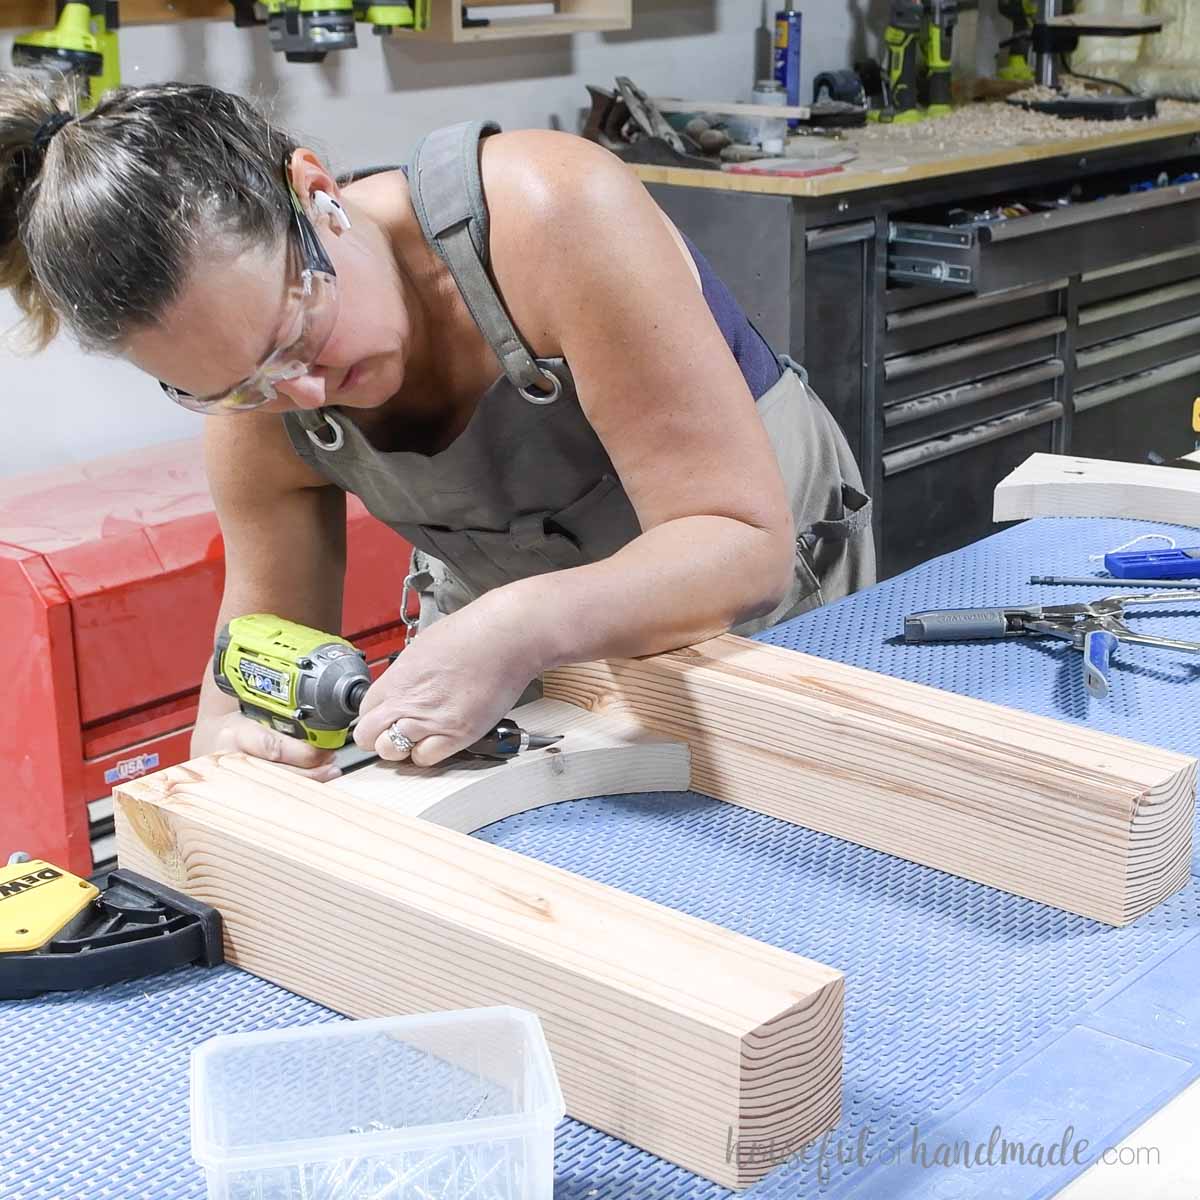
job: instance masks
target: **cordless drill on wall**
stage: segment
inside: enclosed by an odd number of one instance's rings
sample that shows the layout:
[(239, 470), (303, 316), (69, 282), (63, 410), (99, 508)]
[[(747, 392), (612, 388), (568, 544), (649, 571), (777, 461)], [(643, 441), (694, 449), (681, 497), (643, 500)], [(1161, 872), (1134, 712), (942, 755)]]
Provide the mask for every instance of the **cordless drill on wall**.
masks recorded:
[[(951, 68), (953, 37), (958, 18), (958, 0), (892, 0), (888, 25), (885, 31), (886, 63), (884, 74), (885, 106), (878, 119), (898, 123), (909, 123), (950, 113), (952, 104), (952, 83)], [(925, 107), (920, 106), (924, 90)]]
[(1007, 53), (998, 70), (998, 78), (1016, 82), (1032, 83), (1035, 77), (1030, 61), (1032, 45), (1032, 30), (1037, 17), (1037, 0), (1000, 0), (999, 9), (1001, 15), (1011, 21), (1013, 26), (1013, 36), (1001, 43), (1001, 50)]
[(13, 66), (56, 70), (87, 83), (86, 93), (81, 102), (82, 107), (93, 107), (104, 93), (120, 85), (120, 69), (118, 44), (119, 10), (117, 0), (87, 0), (83, 2), (67, 2), (60, 0), (56, 8), (56, 23), (54, 28), (34, 31), (15, 37), (12, 49)]

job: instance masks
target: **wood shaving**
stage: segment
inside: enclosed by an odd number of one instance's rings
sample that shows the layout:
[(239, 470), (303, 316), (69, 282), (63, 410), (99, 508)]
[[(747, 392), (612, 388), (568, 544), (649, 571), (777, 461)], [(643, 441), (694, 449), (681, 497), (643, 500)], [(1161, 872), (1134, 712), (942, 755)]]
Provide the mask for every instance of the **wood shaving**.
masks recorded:
[[(1000, 102), (978, 103), (959, 108), (947, 116), (909, 124), (875, 124), (854, 132), (848, 140), (874, 152), (890, 150), (901, 152), (916, 151), (922, 156), (968, 151), (978, 152), (1033, 143), (1105, 136), (1121, 129), (1147, 128), (1190, 120), (1200, 120), (1200, 103), (1163, 100), (1159, 102), (1159, 116), (1148, 120), (1103, 121), (1078, 118), (1065, 119), (1023, 109)], [(1030, 88), (1028, 93), (1049, 89)]]

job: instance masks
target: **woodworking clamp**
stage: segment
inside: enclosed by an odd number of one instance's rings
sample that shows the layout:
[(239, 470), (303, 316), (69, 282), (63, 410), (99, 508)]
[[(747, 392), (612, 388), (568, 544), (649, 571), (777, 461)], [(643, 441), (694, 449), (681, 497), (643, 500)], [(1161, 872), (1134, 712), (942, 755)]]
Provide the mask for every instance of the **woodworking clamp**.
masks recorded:
[(1108, 694), (1111, 657), (1120, 642), (1200, 654), (1200, 644), (1138, 633), (1122, 622), (1127, 606), (1200, 601), (1200, 590), (1105, 597), (1092, 602), (1061, 605), (938, 610), (916, 613), (905, 618), (904, 638), (907, 643), (954, 641), (1028, 636), (1057, 638), (1069, 642), (1083, 653), (1084, 680), (1090, 694), (1101, 697)]
[(0, 1000), (27, 998), (48, 991), (69, 991), (135, 978), (194, 962), (213, 967), (223, 961), (222, 926), (219, 914), (207, 905), (127, 870), (108, 872), (102, 888), (49, 863), (17, 852), (0, 869)]

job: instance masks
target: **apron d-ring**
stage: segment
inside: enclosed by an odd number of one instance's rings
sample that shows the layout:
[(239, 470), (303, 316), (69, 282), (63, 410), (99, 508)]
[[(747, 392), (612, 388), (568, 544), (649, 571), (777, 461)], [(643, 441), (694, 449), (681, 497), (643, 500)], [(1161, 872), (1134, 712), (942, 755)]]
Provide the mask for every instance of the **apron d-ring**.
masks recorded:
[(308, 437), (314, 446), (325, 452), (333, 452), (339, 450), (344, 444), (344, 432), (340, 425), (329, 415), (323, 411), (319, 415), (325, 425), (334, 432), (331, 439), (326, 441), (318, 431), (306, 425), (305, 430)]
[(542, 366), (540, 369), (543, 376), (548, 382), (550, 386), (549, 392), (541, 392), (533, 391), (525, 386), (520, 386), (518, 390), (523, 398), (536, 405), (548, 405), (557, 401), (561, 393), (562, 387), (561, 382), (557, 376)]

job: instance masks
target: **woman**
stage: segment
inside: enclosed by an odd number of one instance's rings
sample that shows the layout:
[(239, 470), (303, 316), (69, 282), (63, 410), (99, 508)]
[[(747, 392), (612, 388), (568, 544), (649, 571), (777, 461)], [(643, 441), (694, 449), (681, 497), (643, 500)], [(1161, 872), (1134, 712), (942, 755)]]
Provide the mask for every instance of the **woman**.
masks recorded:
[[(51, 81), (28, 74), (0, 79), (0, 285), (11, 288), (42, 345), (65, 323), (86, 348), (126, 356), (186, 407), (205, 413), (206, 466), (226, 545), (226, 585), (219, 619), (264, 610), (322, 629), (339, 630), (344, 568), (344, 493), (351, 492), (417, 547), (423, 631), (366, 695), (355, 740), (385, 757), (432, 765), (483, 735), (541, 672), (560, 663), (661, 652), (733, 629), (748, 633), (873, 581), (873, 551), (861, 479), (841, 432), (789, 361), (776, 359), (705, 262), (661, 213), (629, 169), (598, 146), (566, 134), (459, 125), (426, 138), (407, 171), (385, 169), (346, 183), (238, 98), (209, 87), (172, 85), (120, 89), (78, 118)], [(248, 721), (205, 679), (192, 752), (237, 748), (327, 779), (335, 772), (329, 755)]]

